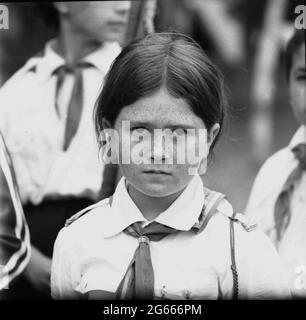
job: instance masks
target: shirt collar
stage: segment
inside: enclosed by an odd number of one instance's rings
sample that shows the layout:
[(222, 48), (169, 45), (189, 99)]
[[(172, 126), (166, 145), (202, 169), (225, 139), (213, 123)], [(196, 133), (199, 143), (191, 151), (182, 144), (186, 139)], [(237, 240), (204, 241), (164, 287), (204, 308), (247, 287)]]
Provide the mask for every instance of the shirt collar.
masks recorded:
[(51, 77), (52, 73), (59, 67), (65, 63), (65, 60), (58, 54), (52, 49), (52, 44), (53, 44), (55, 40), (53, 39), (46, 43), (45, 47), (43, 51), (41, 59), (38, 62), (36, 67), (36, 71), (39, 78), (42, 82), (46, 80)]
[(303, 125), (299, 127), (299, 128), (292, 138), (289, 144), (289, 147), (291, 150), (298, 145), (302, 143), (305, 144), (306, 142), (306, 126), (304, 125)]
[[(152, 220), (175, 229), (185, 231), (190, 230), (195, 223), (197, 223), (203, 207), (204, 199), (203, 185), (200, 177), (196, 175), (192, 179), (191, 181), (179, 197), (172, 203), (170, 207), (159, 215), (156, 219)], [(110, 218), (107, 223), (107, 228), (105, 228), (104, 237), (112, 236), (121, 232), (130, 225), (136, 222), (147, 222), (147, 221), (131, 198), (126, 187), (125, 179), (122, 177), (113, 196), (113, 201), (112, 201)]]
[[(104, 42), (99, 48), (82, 59), (83, 61), (88, 62), (95, 66), (101, 73), (105, 75), (110, 67), (113, 61), (120, 52), (121, 48), (117, 42)], [(57, 68), (65, 64), (65, 60), (58, 54), (57, 54), (52, 47), (55, 40), (54, 38), (46, 43), (45, 47), (43, 51), (43, 57), (37, 62), (36, 70), (41, 80), (42, 81), (47, 80)]]
[(84, 60), (91, 63), (92, 64), (105, 75), (108, 71), (112, 63), (117, 56), (120, 52), (121, 48), (118, 42), (105, 42), (100, 47), (100, 48), (95, 51), (91, 53), (86, 57), (85, 56)]

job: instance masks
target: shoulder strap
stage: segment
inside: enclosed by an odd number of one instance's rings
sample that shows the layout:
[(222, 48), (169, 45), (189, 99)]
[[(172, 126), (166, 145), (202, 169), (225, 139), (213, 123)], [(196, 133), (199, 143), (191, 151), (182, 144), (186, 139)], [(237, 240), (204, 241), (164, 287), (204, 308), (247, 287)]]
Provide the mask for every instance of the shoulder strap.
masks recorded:
[(236, 263), (235, 252), (235, 243), (234, 226), (234, 222), (238, 220), (235, 219), (236, 213), (234, 213), (232, 217), (231, 219), (230, 217), (230, 240), (231, 260), (231, 268), (233, 276), (233, 300), (237, 300), (238, 299), (239, 289), (238, 275)]
[(239, 288), (238, 273), (237, 269), (235, 253), (235, 242), (234, 227), (234, 223), (237, 222), (248, 232), (250, 232), (256, 229), (258, 224), (249, 219), (244, 215), (239, 213), (234, 212), (234, 213), (230, 219), (230, 238), (231, 260), (231, 268), (233, 276), (233, 300), (238, 300)]
[[(196, 229), (196, 232), (200, 232), (203, 231), (212, 217), (217, 211), (219, 205), (224, 199), (226, 195), (204, 188), (205, 200), (206, 205), (204, 205), (200, 217), (198, 225), (193, 227)], [(243, 219), (237, 219), (235, 211), (232, 216), (228, 216), (230, 225), (230, 239), (231, 261), (231, 268), (233, 276), (233, 300), (238, 300), (239, 288), (238, 275), (236, 263), (235, 252), (235, 241), (234, 226), (234, 222), (240, 222), (246, 230), (247, 229), (245, 224), (242, 223), (246, 221), (240, 221)], [(249, 228), (251, 229), (247, 231), (253, 230), (253, 228)]]
[(250, 232), (254, 230), (258, 227), (258, 224), (252, 219), (249, 218), (244, 215), (246, 214), (236, 213), (235, 214), (235, 218), (233, 215), (232, 219), (236, 222), (240, 223), (243, 228), (248, 232)]
[(203, 231), (212, 217), (216, 212), (219, 205), (225, 197), (226, 196), (222, 194), (211, 190), (207, 188), (204, 188), (204, 198), (205, 196), (204, 202), (201, 213), (199, 217), (199, 221), (192, 227), (192, 230), (197, 233), (199, 233)]
[[(67, 227), (72, 224), (72, 223), (80, 218), (91, 211), (93, 209), (101, 205), (101, 202), (99, 202), (85, 208), (69, 218), (70, 219), (67, 219), (65, 223), (65, 227)], [(109, 201), (106, 203), (111, 205), (112, 201), (112, 197), (108, 198)]]

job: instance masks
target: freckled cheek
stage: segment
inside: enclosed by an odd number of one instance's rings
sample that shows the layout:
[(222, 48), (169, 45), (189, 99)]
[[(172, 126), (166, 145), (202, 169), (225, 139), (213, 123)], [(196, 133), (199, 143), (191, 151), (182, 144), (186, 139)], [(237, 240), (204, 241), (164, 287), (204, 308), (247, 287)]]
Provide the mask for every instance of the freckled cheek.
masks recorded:
[(133, 180), (138, 177), (139, 166), (132, 164), (121, 164), (121, 169), (122, 173), (125, 177), (130, 179)]
[(174, 181), (173, 179), (174, 184), (176, 187), (185, 186), (190, 182), (193, 176), (194, 175), (191, 175), (189, 170), (191, 166), (186, 164), (182, 164), (184, 165), (174, 165), (173, 168), (173, 175)]
[(208, 147), (207, 140), (208, 139), (197, 136), (195, 137), (188, 137), (186, 144), (186, 160), (187, 158), (189, 164), (196, 165), (194, 164), (199, 164), (203, 158), (207, 156), (208, 152)]

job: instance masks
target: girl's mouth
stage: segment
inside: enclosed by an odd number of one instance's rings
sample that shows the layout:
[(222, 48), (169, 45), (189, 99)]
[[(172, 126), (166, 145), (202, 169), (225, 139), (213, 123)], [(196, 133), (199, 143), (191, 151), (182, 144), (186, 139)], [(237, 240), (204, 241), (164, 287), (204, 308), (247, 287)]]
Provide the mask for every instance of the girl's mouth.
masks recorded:
[(121, 21), (109, 21), (108, 24), (109, 26), (116, 27), (123, 27), (127, 24), (125, 22)]
[(153, 174), (160, 175), (171, 175), (171, 173), (166, 171), (160, 170), (147, 170), (143, 172), (147, 174), (151, 174), (155, 175)]

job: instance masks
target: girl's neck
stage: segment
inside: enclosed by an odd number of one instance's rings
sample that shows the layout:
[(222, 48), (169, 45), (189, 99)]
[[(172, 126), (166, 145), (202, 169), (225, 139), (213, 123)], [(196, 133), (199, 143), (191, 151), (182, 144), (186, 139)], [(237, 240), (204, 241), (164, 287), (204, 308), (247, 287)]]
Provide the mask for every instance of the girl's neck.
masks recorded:
[(68, 63), (72, 64), (77, 62), (92, 52), (96, 50), (101, 46), (100, 42), (90, 39), (74, 30), (70, 24), (65, 22), (66, 21), (61, 21), (61, 27), (57, 38), (54, 44), (53, 49)]
[(168, 209), (173, 202), (177, 199), (184, 190), (184, 189), (176, 193), (163, 197), (153, 197), (146, 195), (135, 188), (131, 185), (127, 185), (128, 192), (132, 199), (135, 203), (146, 219), (150, 221), (154, 219), (161, 213)]

